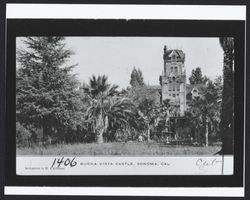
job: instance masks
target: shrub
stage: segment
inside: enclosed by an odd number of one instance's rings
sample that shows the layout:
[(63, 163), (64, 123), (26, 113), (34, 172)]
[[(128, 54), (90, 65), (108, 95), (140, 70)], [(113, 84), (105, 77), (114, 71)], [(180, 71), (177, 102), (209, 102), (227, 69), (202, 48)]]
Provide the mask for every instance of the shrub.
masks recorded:
[(26, 147), (30, 146), (32, 134), (31, 131), (26, 128), (21, 124), (18, 122), (16, 122), (16, 143), (17, 147)]

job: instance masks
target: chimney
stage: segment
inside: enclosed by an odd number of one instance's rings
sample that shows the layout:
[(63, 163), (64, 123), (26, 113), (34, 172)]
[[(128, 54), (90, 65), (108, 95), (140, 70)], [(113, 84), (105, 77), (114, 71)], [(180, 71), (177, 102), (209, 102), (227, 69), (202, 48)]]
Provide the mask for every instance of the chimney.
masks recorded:
[(167, 51), (167, 46), (165, 44), (164, 49), (164, 55)]

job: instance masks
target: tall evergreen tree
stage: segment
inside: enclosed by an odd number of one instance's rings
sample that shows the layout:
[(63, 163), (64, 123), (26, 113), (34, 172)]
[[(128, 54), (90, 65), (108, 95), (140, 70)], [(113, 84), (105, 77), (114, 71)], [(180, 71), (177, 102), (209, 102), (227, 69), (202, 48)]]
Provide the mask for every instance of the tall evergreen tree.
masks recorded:
[(130, 85), (133, 87), (143, 86), (145, 85), (142, 73), (140, 69), (137, 69), (134, 67), (131, 74)]
[(222, 138), (222, 148), (220, 152), (218, 153), (223, 154), (233, 154), (233, 147), (234, 141), (233, 137), (234, 131), (234, 38), (230, 37), (220, 37), (219, 41), (224, 52), (224, 56), (223, 77), (223, 84), (222, 101), (222, 105), (221, 122), (220, 126)]
[(65, 48), (65, 38), (61, 37), (28, 37), (23, 40), (25, 48), (17, 50), (17, 60), (20, 67), (17, 71), (16, 80), (16, 99), (17, 121), (26, 126), (27, 127), (32, 127), (41, 130), (43, 140), (47, 140), (48, 136), (53, 137), (63, 137), (69, 131), (76, 128), (78, 121), (80, 124), (80, 115), (77, 116), (79, 103), (79, 99), (76, 90), (78, 86), (78, 83), (74, 76), (70, 72), (74, 66), (67, 66), (66, 63), (67, 59), (72, 55), (72, 51)]
[(198, 68), (192, 70), (192, 73), (190, 77), (189, 76), (189, 80), (190, 84), (199, 84), (203, 83), (203, 79), (202, 72), (200, 67), (196, 67)]

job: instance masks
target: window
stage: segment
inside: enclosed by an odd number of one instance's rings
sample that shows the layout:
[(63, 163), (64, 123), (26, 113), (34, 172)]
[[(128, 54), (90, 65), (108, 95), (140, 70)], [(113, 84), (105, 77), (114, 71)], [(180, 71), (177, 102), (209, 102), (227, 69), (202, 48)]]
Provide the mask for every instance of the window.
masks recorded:
[(175, 72), (178, 72), (178, 70), (176, 66), (175, 68)]
[(171, 72), (173, 72), (173, 67), (171, 67)]
[(179, 96), (178, 92), (177, 95), (178, 96)]
[(177, 82), (176, 87), (177, 91), (180, 91), (180, 84), (181, 83)]
[(176, 56), (174, 54), (172, 57), (172, 61), (175, 62), (176, 62)]
[(168, 95), (171, 96), (171, 94)]
[(173, 94), (173, 97), (175, 97), (175, 94)]

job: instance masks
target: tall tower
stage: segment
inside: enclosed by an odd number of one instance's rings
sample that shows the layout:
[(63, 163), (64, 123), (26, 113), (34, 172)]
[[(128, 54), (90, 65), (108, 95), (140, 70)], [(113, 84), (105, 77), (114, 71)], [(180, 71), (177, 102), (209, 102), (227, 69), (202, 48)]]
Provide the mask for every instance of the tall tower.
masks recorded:
[(185, 111), (186, 111), (186, 72), (184, 68), (185, 56), (185, 55), (182, 50), (174, 49), (167, 49), (167, 46), (164, 46), (164, 52), (163, 56), (164, 64), (164, 69), (162, 75), (160, 76), (161, 92), (161, 104), (164, 100), (169, 99), (171, 104), (176, 106), (178, 108), (179, 112), (180, 115), (183, 116)]

